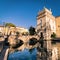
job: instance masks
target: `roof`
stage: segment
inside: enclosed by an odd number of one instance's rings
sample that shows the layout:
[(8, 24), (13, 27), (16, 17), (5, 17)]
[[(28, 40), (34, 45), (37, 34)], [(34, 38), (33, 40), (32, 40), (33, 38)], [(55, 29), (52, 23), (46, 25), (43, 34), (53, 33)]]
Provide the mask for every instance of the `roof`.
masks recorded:
[(50, 10), (45, 7), (40, 11), (39, 10), (38, 15), (44, 13), (44, 12), (48, 12), (48, 13), (52, 14), (51, 9)]

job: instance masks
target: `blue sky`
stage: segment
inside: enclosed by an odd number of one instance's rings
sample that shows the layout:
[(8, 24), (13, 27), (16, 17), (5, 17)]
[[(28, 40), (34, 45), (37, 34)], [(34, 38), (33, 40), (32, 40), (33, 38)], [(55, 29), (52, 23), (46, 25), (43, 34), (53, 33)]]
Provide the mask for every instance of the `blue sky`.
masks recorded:
[(32, 26), (36, 27), (36, 22), (37, 24), (36, 17), (38, 13), (38, 12), (42, 10), (44, 6), (49, 9), (51, 8), (52, 11), (54, 16), (60, 16), (60, 0), (0, 0), (0, 22), (9, 22), (15, 24), (17, 26), (25, 27), (26, 28), (30, 28), (28, 27)]

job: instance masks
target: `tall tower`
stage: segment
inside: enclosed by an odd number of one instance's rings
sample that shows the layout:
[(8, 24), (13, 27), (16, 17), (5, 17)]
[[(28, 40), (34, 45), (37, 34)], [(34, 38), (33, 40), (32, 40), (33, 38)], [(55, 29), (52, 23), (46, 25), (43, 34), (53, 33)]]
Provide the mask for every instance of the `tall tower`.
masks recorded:
[(51, 34), (54, 32), (56, 33), (56, 28), (55, 24), (56, 26), (55, 22), (55, 18), (52, 14), (51, 9), (49, 11), (48, 9), (44, 7), (44, 9), (42, 11), (38, 12), (37, 19), (37, 32), (39, 36), (42, 31), (45, 39), (50, 39)]
[[(55, 18), (52, 14), (51, 10), (48, 10), (48, 9), (44, 7), (44, 9), (38, 13), (37, 20), (37, 33), (40, 37), (42, 32), (43, 33), (44, 41), (43, 45), (43, 49), (46, 48), (48, 52), (49, 56), (47, 59), (48, 60), (52, 60), (51, 54), (50, 54), (52, 51), (51, 46), (51, 42), (50, 37), (51, 39), (51, 35), (54, 31), (56, 34), (56, 28), (55, 24), (56, 26), (55, 22)], [(41, 52), (41, 54), (42, 54), (42, 53)]]

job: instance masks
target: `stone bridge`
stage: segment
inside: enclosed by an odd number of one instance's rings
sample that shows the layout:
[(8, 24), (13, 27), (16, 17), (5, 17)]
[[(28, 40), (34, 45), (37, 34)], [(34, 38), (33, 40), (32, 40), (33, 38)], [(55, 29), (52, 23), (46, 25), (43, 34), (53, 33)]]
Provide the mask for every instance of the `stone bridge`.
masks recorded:
[(35, 39), (39, 40), (39, 36), (36, 35), (32, 36), (28, 35), (30, 36), (19, 36), (19, 39), (23, 40), (25, 42), (29, 41), (31, 38), (35, 38)]
[[(24, 50), (26, 48), (28, 49), (33, 48), (38, 46), (36, 45), (40, 45), (38, 43), (33, 46), (31, 45), (29, 45), (29, 40), (33, 38), (37, 39), (38, 40), (39, 40), (39, 36), (35, 35), (33, 36), (27, 35), (29, 36), (19, 36), (18, 39), (23, 41), (25, 43), (23, 45), (18, 48), (18, 50)], [(17, 36), (13, 35), (9, 37), (8, 41), (11, 45), (16, 44), (17, 39), (16, 41), (15, 39), (16, 37)]]
[[(19, 36), (18, 39), (22, 40), (24, 42), (28, 42), (31, 38), (35, 38), (35, 39), (39, 40), (39, 36), (35, 35), (31, 36), (29, 35), (27, 36)], [(13, 40), (16, 36), (15, 35), (11, 35), (8, 40), (10, 40), (10, 42), (13, 42)], [(11, 39), (12, 39), (12, 40), (11, 41)]]

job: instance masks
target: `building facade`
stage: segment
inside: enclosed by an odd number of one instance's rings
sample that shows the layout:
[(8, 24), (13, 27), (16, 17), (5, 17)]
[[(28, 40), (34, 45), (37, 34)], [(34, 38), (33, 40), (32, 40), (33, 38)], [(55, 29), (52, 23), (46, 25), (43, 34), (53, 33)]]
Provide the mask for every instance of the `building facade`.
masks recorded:
[(55, 17), (56, 23), (56, 33), (57, 37), (60, 37), (60, 16), (56, 16), (58, 17)]
[(2, 35), (16, 35), (16, 31), (17, 32), (22, 35), (24, 33), (25, 34), (26, 33), (30, 33), (27, 31), (29, 30), (22, 27), (8, 27), (0, 26), (0, 33), (2, 33)]
[(45, 38), (47, 39), (51, 37), (51, 35), (53, 32), (56, 33), (57, 37), (60, 37), (60, 17), (56, 17), (52, 15), (52, 13), (51, 9), (49, 10), (46, 8), (45, 7), (42, 11), (38, 12), (37, 19), (37, 33), (40, 35), (41, 32), (43, 32)]

